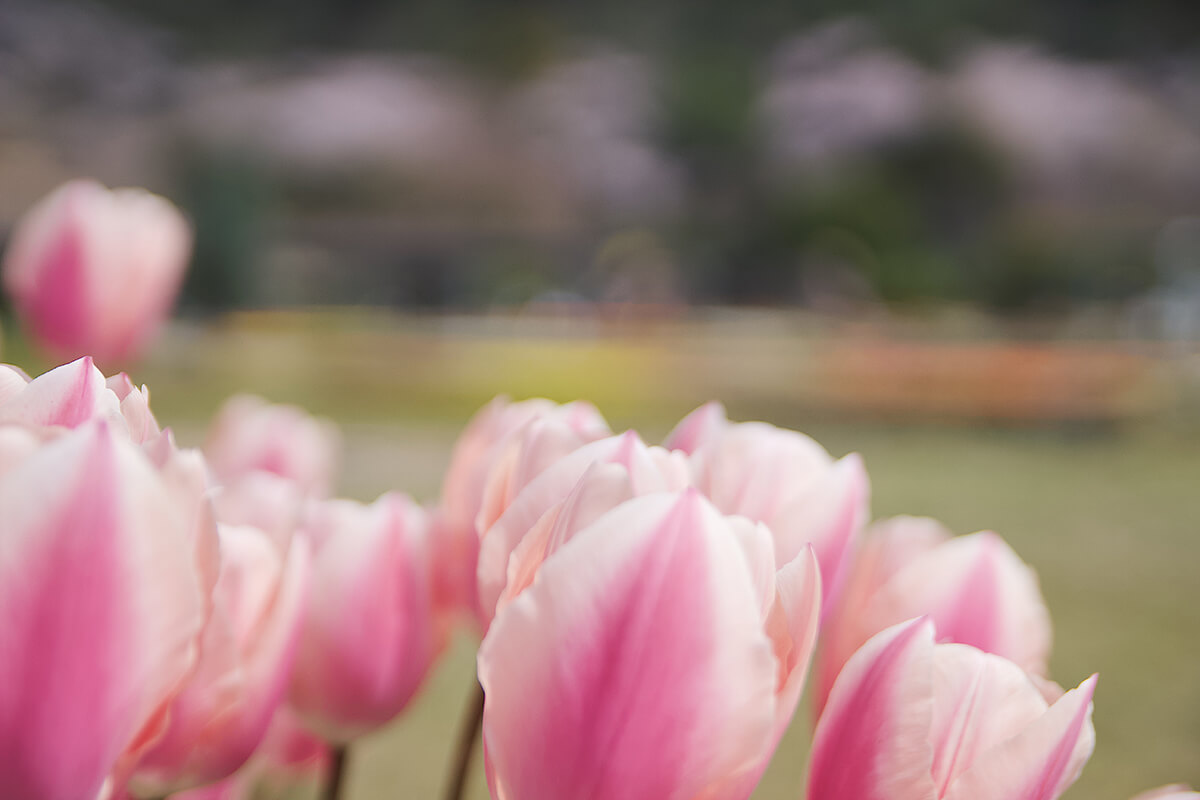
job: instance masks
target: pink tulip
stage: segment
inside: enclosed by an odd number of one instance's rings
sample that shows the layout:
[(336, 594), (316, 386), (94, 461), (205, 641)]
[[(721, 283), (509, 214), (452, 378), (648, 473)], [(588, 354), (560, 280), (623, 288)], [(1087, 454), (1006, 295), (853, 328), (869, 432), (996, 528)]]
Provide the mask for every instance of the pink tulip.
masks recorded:
[(721, 404), (709, 403), (687, 416), (665, 440), (666, 447), (688, 453), (692, 458), (694, 483), (724, 514), (738, 514), (766, 524), (774, 535), (777, 560), (783, 564), (795, 557), (806, 544), (812, 544), (821, 565), (826, 605), (840, 592), (859, 530), (868, 518), (869, 481), (860, 458), (855, 453), (835, 462), (817, 442), (799, 433), (758, 422), (730, 423)]
[(420, 685), (436, 654), (428, 515), (402, 494), (387, 494), (368, 507), (347, 501), (328, 501), (316, 506), (304, 532), (314, 546), (311, 586), (290, 693), (290, 702), (306, 723), (331, 742), (345, 743), (387, 723), (405, 707)]
[(194, 560), (194, 521), (178, 509), (169, 486), (144, 453), (104, 420), (55, 437), (0, 476), (0, 501), (5, 523), (0, 528), (0, 604), (5, 622), (0, 637), (0, 782), (6, 796), (28, 800), (77, 800), (96, 797), (124, 754), (138, 752), (162, 733), (169, 703), (193, 668), (205, 613), (204, 590)]
[(201, 657), (196, 669), (172, 704), (165, 733), (141, 759), (130, 784), (143, 795), (158, 796), (228, 778), (246, 762), (263, 739), (272, 718), (284, 696), (291, 673), (307, 566), (307, 548), (302, 540), (286, 554), (279, 551), (269, 537), (255, 528), (223, 526), (220, 531), (220, 575), (213, 594), (214, 607), (201, 639)]
[(271, 404), (259, 397), (240, 395), (229, 399), (218, 413), (210, 429), (203, 448), (207, 460), (217, 482), (222, 485), (230, 485), (256, 471), (270, 473), (294, 481), (306, 495), (325, 497), (331, 489), (337, 465), (340, 437), (333, 423), (312, 417), (298, 407)]
[(1170, 785), (1139, 794), (1131, 800), (1200, 800), (1200, 792), (1192, 791), (1189, 787), (1182, 785)]
[(743, 519), (724, 517), (694, 490), (640, 496), (603, 515), (545, 561), (532, 585), (497, 614), (478, 655), (479, 678), (486, 694), (483, 733), (492, 796), (509, 800), (533, 800), (583, 797), (661, 800), (748, 798), (794, 710), (818, 625), (820, 587), (815, 558), (808, 549), (776, 574), (769, 532)]
[(934, 624), (925, 618), (899, 624), (873, 637), (850, 660), (837, 678), (815, 732), (809, 774), (808, 800), (1055, 800), (1078, 776), (1094, 747), (1091, 706), (1095, 675), (1049, 705), (1038, 685), (1013, 663), (963, 644), (935, 644)]
[(624, 434), (586, 444), (554, 462), (524, 487), (497, 521), (482, 534), (478, 570), (480, 614), (485, 630), (499, 606), (508, 602), (530, 584), (541, 563), (579, 530), (624, 501), (648, 493), (680, 490), (688, 486), (688, 465), (682, 453), (670, 453), (658, 447), (648, 448), (632, 430)]
[(181, 286), (191, 246), (191, 228), (177, 209), (163, 198), (138, 189), (108, 190), (93, 181), (75, 180), (60, 187), (29, 211), (17, 224), (4, 263), (4, 284), (29, 332), (39, 344), (57, 356), (73, 358), (90, 353), (105, 363), (136, 357), (164, 321)]
[(907, 619), (927, 614), (936, 624), (939, 640), (966, 644), (1003, 657), (1034, 675), (1045, 675), (1051, 642), (1051, 624), (1035, 575), (1000, 537), (988, 531), (955, 538), (936, 521), (923, 518), (899, 517), (872, 525), (863, 542), (841, 597), (826, 616), (821, 651), (817, 659), (815, 704), (819, 712), (840, 669), (857, 649), (876, 633)]
[[(583, 444), (609, 435), (609, 428), (597, 410), (583, 401), (561, 405), (540, 398), (514, 403), (498, 396), (473, 417), (456, 443), (443, 484), (441, 501), (435, 513), (435, 590), (438, 608), (458, 609), (460, 614), (477, 615), (476, 581), (480, 536), (494, 523), (515, 491), (550, 463)], [(487, 511), (479, 521), (486, 497)], [(522, 473), (513, 479), (514, 470)]]

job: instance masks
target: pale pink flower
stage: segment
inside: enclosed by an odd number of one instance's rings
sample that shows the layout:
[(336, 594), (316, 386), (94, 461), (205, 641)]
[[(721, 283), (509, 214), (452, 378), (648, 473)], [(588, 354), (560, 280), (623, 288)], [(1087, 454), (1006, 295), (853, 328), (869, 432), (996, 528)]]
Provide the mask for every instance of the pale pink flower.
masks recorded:
[(1055, 800), (1076, 780), (1095, 745), (1090, 713), (1095, 675), (1049, 704), (1038, 684), (1017, 666), (1000, 657), (963, 644), (936, 644), (934, 622), (920, 618), (891, 627), (872, 638), (848, 661), (834, 685), (814, 734), (807, 800)]
[(384, 725), (403, 710), (420, 686), (436, 653), (429, 522), (426, 512), (402, 494), (386, 494), (369, 507), (341, 499), (316, 504), (303, 531), (314, 551), (309, 595), (290, 692), (290, 704), (311, 728), (331, 741), (344, 743)]
[(59, 357), (76, 358), (89, 353), (105, 363), (137, 357), (165, 319), (180, 289), (191, 248), (192, 236), (189, 224), (168, 200), (140, 189), (107, 189), (94, 181), (76, 180), (63, 185), (37, 204), (16, 225), (4, 262), (3, 281), (25, 326), (38, 344)]
[(495, 797), (511, 800), (547, 800), (581, 796), (647, 800), (740, 800), (749, 796), (793, 713), (818, 627), (820, 592), (818, 569), (810, 547), (776, 573), (769, 531), (744, 519), (724, 517), (694, 490), (646, 495), (623, 503), (578, 533), (542, 564), (535, 581), (497, 614), (478, 655), (479, 676), (486, 698), (483, 727), (489, 779)]
[(926, 614), (935, 622), (939, 640), (966, 644), (1001, 656), (1034, 675), (1045, 676), (1052, 638), (1050, 619), (1034, 573), (999, 536), (989, 531), (954, 538), (939, 522), (925, 518), (900, 517), (875, 523), (864, 537), (843, 592), (826, 616), (816, 668), (816, 706), (818, 713), (838, 673), (850, 656), (876, 633), (905, 620)]
[(228, 486), (255, 472), (269, 473), (294, 481), (307, 496), (325, 497), (331, 490), (339, 459), (340, 435), (331, 422), (313, 417), (298, 407), (271, 403), (252, 395), (239, 395), (231, 398), (221, 407), (211, 426), (202, 449), (217, 483)]
[(777, 562), (786, 563), (811, 543), (821, 566), (827, 606), (840, 590), (851, 560), (857, 534), (868, 519), (869, 481), (861, 460), (855, 453), (835, 461), (818, 443), (805, 435), (760, 422), (730, 423), (721, 404), (709, 403), (686, 417), (666, 438), (664, 446), (690, 454), (695, 485), (722, 513), (741, 515), (768, 525), (774, 537)]
[(440, 503), (434, 512), (436, 577), (435, 586), (438, 608), (457, 609), (461, 615), (477, 616), (476, 577), (481, 535), (496, 521), (519, 490), (549, 464), (584, 444), (610, 435), (609, 427), (596, 409), (588, 403), (578, 402), (560, 405), (541, 398), (515, 402), (498, 396), (472, 418), (454, 446), (451, 461), (444, 478)]
[(649, 493), (680, 490), (688, 486), (688, 468), (685, 456), (656, 447), (647, 447), (633, 430), (585, 445), (553, 462), (524, 487), (495, 523), (482, 534), (478, 570), (480, 614), (485, 628), (501, 604), (505, 604), (531, 583), (541, 563), (575, 534), (607, 511), (632, 498)]
[(196, 563), (195, 520), (181, 510), (171, 489), (144, 452), (103, 419), (54, 437), (0, 476), (0, 501), (5, 523), (0, 528), (0, 608), (5, 609), (0, 644), (0, 781), (7, 795), (28, 800), (74, 800), (97, 797), (110, 774), (163, 733), (168, 705), (196, 664), (198, 639), (206, 616), (205, 585)]
[(212, 595), (213, 608), (201, 638), (201, 655), (197, 667), (171, 705), (164, 735), (141, 757), (130, 784), (144, 795), (156, 796), (221, 780), (231, 775), (247, 761), (263, 739), (272, 718), (283, 699), (290, 678), (300, 620), (308, 562), (306, 542), (298, 541), (286, 552), (281, 552), (267, 535), (252, 527), (220, 526), (220, 573)]

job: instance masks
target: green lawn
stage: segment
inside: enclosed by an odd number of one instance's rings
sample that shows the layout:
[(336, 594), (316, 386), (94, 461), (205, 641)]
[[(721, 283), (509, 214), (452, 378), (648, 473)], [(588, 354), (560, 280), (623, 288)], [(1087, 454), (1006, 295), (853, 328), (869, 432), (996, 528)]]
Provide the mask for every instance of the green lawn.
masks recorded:
[[(619, 426), (636, 425), (655, 438), (698, 402), (713, 396), (728, 398), (734, 418), (763, 417), (804, 428), (837, 455), (858, 450), (872, 472), (875, 515), (905, 513), (935, 515), (961, 533), (989, 527), (1001, 533), (1038, 572), (1057, 628), (1052, 675), (1072, 687), (1093, 672), (1101, 673), (1096, 700), (1097, 751), (1070, 799), (1125, 800), (1138, 790), (1173, 781), (1200, 782), (1200, 441), (1151, 424), (1073, 431), (823, 423), (787, 399), (788, 366), (803, 354), (803, 341), (763, 333), (713, 344), (724, 360), (713, 364), (693, 339), (616, 342), (594, 338), (537, 339), (440, 331), (434, 321), (406, 330), (352, 332), (306, 325), (303, 335), (239, 328), (193, 338), (179, 336), (134, 376), (150, 384), (160, 421), (179, 424), (182, 440), (196, 443), (202, 421), (224, 394), (240, 386), (319, 409), (344, 424), (348, 441), (342, 492), (365, 500), (394, 487), (426, 499), (435, 495), (452, 439), (470, 411), (494, 392), (592, 398)], [(435, 798), (473, 667), (473, 643), (463, 639), (441, 661), (418, 702), (396, 724), (359, 745), (352, 759), (349, 798)], [(755, 798), (800, 799), (806, 756), (807, 714), (802, 710)], [(486, 798), (481, 772), (477, 772), (470, 797)]]

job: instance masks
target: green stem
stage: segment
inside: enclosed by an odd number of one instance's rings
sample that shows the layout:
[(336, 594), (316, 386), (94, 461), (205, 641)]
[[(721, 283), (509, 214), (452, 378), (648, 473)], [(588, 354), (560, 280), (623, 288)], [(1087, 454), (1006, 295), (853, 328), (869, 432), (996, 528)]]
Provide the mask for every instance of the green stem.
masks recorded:
[(331, 747), (331, 756), (330, 772), (325, 783), (322, 795), (322, 800), (340, 800), (347, 770), (348, 754), (348, 745)]
[(484, 706), (484, 693), (481, 685), (476, 681), (469, 698), (461, 725), (459, 739), (451, 766), (451, 772), (443, 800), (462, 800), (466, 785), (476, 741), (479, 737), (482, 723)]

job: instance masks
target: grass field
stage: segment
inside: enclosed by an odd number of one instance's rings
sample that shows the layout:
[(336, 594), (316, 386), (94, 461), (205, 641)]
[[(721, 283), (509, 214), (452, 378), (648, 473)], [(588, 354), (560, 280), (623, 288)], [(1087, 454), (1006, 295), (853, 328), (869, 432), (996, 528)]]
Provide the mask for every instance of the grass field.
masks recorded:
[[(734, 418), (763, 417), (810, 432), (836, 455), (856, 450), (864, 456), (873, 480), (873, 511), (878, 516), (906, 513), (937, 516), (959, 533), (989, 528), (999, 531), (1038, 572), (1057, 628), (1052, 677), (1072, 687), (1093, 672), (1101, 673), (1096, 700), (1097, 752), (1069, 799), (1126, 800), (1137, 790), (1175, 781), (1200, 782), (1200, 439), (1156, 424), (1016, 428), (835, 422), (788, 401), (786, 388), (797, 375), (785, 368), (803, 356), (804, 342), (769, 330), (719, 341), (720, 363), (707, 362), (704, 347), (655, 332), (640, 340), (619, 342), (593, 337), (474, 336), (428, 324), (409, 330), (351, 332), (305, 323), (301, 334), (243, 325), (176, 340), (135, 376), (150, 383), (160, 421), (178, 424), (183, 441), (197, 443), (203, 420), (225, 393), (242, 387), (314, 408), (344, 424), (347, 448), (342, 491), (364, 500), (396, 487), (423, 499), (435, 496), (450, 444), (470, 411), (496, 392), (592, 398), (619, 428), (634, 424), (654, 439), (698, 402), (716, 396), (728, 399)], [(451, 741), (473, 670), (473, 642), (463, 638), (445, 655), (418, 701), (400, 721), (357, 746), (351, 766), (349, 798), (437, 798)], [(802, 797), (808, 720), (803, 708), (755, 797), (791, 800)], [(486, 798), (481, 771), (475, 774), (470, 797)], [(673, 352), (694, 360), (685, 368), (670, 360)]]

